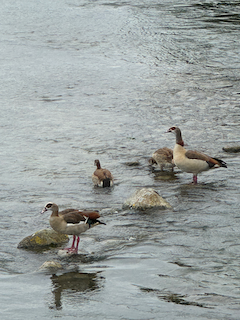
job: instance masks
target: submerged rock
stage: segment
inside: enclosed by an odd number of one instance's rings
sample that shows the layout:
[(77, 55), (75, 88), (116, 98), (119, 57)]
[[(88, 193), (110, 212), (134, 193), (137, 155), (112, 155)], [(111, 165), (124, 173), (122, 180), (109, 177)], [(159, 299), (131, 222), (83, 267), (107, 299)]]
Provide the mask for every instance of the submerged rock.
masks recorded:
[(158, 192), (151, 188), (143, 188), (139, 190), (138, 190), (124, 202), (124, 207), (129, 207), (134, 209), (143, 210), (153, 208), (158, 208), (163, 209), (172, 208), (170, 204), (158, 194)]
[(223, 151), (231, 153), (235, 153), (240, 152), (240, 145), (234, 145), (232, 146), (227, 146), (222, 148), (223, 150)]
[(138, 161), (133, 161), (129, 162), (125, 162), (125, 165), (130, 167), (139, 166), (140, 164), (140, 162)]
[(87, 255), (91, 253), (86, 251), (85, 249), (78, 250), (77, 254), (76, 252), (72, 252), (64, 249), (60, 249), (59, 251), (58, 249), (58, 256), (62, 258), (66, 257), (70, 257), (70, 256), (79, 254), (80, 255)]
[(51, 229), (42, 229), (29, 236), (25, 237), (18, 245), (18, 248), (27, 249), (37, 249), (43, 247), (54, 245), (60, 245), (64, 243), (68, 242), (69, 239), (67, 235), (58, 233), (55, 231)]

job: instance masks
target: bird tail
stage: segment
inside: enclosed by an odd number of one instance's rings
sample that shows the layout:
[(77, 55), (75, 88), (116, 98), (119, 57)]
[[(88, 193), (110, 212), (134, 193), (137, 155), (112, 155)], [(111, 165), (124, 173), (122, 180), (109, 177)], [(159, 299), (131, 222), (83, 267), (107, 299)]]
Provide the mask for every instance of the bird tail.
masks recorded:
[(106, 223), (99, 221), (101, 220), (96, 219), (92, 219), (88, 218), (85, 222), (86, 223), (89, 225), (89, 229), (90, 228), (98, 224), (101, 224), (106, 225)]
[(106, 187), (110, 187), (111, 186), (111, 182), (110, 178), (107, 178), (103, 180), (103, 188)]
[(227, 168), (227, 166), (226, 162), (225, 162), (222, 160), (216, 158), (212, 158), (218, 162), (220, 167), (224, 167)]

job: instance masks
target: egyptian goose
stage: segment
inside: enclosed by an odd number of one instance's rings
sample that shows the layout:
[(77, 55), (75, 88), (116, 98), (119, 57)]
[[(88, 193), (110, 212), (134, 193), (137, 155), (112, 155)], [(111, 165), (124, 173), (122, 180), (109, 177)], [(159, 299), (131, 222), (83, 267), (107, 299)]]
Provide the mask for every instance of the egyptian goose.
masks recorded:
[(171, 169), (173, 172), (173, 169), (175, 165), (173, 162), (173, 151), (170, 149), (166, 147), (159, 149), (153, 153), (151, 158), (149, 160), (149, 164), (152, 165), (157, 164), (160, 168), (162, 172), (164, 168)]
[[(57, 232), (64, 234), (73, 235), (73, 240), (71, 248), (65, 248), (69, 252), (74, 253), (78, 253), (78, 247), (80, 239), (79, 236), (82, 233), (86, 231), (91, 227), (93, 227), (99, 224), (106, 224), (96, 219), (100, 217), (99, 211), (90, 211), (86, 210), (80, 211), (76, 209), (66, 209), (60, 212), (59, 211), (58, 206), (54, 203), (50, 202), (46, 204), (41, 213), (45, 213), (48, 209), (52, 211), (49, 221), (51, 227)], [(76, 235), (77, 237), (76, 248), (75, 245)]]
[(97, 167), (92, 176), (92, 180), (95, 186), (102, 187), (109, 187), (113, 186), (113, 177), (111, 173), (108, 169), (105, 169), (101, 168), (100, 162), (99, 160), (95, 160), (94, 163)]
[(173, 132), (176, 137), (176, 142), (175, 146), (173, 150), (173, 159), (176, 166), (183, 171), (189, 173), (193, 173), (193, 183), (197, 185), (197, 175), (202, 172), (210, 169), (219, 167), (223, 167), (227, 168), (227, 164), (223, 161), (219, 159), (211, 157), (200, 152), (188, 150), (184, 149), (184, 143), (182, 139), (181, 130), (177, 127), (172, 127), (166, 132)]

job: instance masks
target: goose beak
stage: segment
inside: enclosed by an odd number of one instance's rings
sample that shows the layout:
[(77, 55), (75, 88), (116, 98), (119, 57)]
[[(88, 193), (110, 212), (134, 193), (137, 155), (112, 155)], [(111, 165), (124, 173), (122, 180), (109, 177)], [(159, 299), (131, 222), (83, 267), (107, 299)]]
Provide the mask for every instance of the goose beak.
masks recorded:
[(41, 214), (42, 214), (47, 211), (47, 210), (46, 206), (41, 212)]

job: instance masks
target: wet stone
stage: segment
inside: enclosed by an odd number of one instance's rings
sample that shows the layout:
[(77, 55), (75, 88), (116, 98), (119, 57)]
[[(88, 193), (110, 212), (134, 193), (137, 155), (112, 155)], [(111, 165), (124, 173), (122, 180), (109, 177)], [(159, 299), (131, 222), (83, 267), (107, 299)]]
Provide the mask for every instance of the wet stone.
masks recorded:
[(58, 262), (54, 261), (45, 261), (40, 267), (40, 269), (62, 269), (62, 265)]
[(139, 166), (140, 164), (140, 162), (138, 161), (133, 161), (129, 162), (125, 162), (125, 165), (131, 167)]
[(138, 190), (131, 196), (126, 200), (123, 206), (124, 207), (129, 207), (133, 209), (143, 210), (153, 208), (168, 209), (172, 208), (170, 204), (158, 194), (158, 192), (151, 188), (143, 188), (139, 190)]
[(25, 237), (18, 245), (18, 248), (25, 249), (37, 249), (43, 247), (57, 245), (61, 245), (64, 243), (68, 242), (69, 238), (67, 235), (58, 233), (55, 231), (51, 229), (42, 229), (29, 236)]

